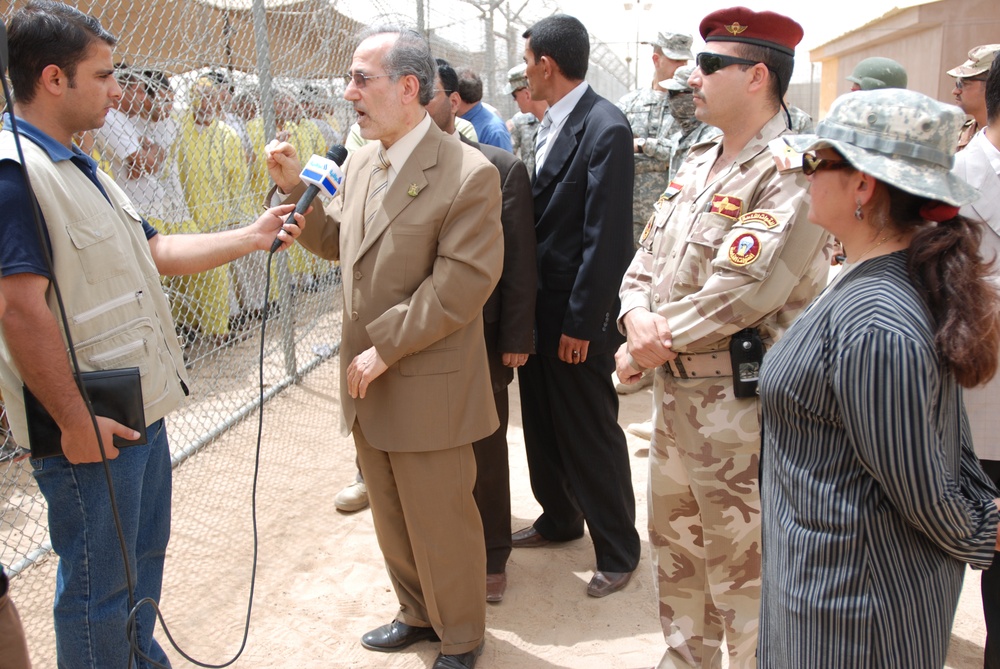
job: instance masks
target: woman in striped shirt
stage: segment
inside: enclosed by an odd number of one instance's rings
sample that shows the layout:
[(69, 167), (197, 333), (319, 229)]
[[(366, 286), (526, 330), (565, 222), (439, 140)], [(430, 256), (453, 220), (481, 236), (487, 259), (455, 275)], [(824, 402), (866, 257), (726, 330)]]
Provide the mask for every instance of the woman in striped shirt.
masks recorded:
[(803, 155), (803, 168), (812, 181), (810, 219), (841, 239), (848, 261), (839, 275), (766, 355), (760, 376), (763, 434), (760, 478), (763, 530), (763, 586), (758, 665), (767, 668), (942, 668), (966, 563), (988, 568), (997, 544), (997, 493), (973, 454), (960, 388), (981, 385), (996, 372), (1000, 347), (1000, 298), (985, 280), (987, 266), (978, 255), (981, 228), (958, 215), (958, 207), (975, 199), (976, 191), (949, 172), (962, 117), (959, 110), (909, 90), (855, 92), (838, 99), (815, 135), (788, 139)]

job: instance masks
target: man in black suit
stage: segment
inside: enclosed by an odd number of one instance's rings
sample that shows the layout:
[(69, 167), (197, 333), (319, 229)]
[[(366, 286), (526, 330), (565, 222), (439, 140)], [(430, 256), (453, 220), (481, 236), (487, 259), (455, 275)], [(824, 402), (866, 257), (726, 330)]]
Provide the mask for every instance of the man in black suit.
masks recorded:
[(532, 526), (513, 534), (514, 547), (530, 547), (579, 538), (586, 520), (595, 548), (597, 567), (586, 592), (598, 598), (624, 588), (638, 563), (641, 544), (635, 526), (635, 503), (625, 436), (617, 423), (618, 401), (611, 379), (614, 364), (613, 353), (622, 340), (615, 325), (619, 304), (616, 289), (633, 253), (631, 213), (634, 170), (631, 129), (625, 116), (615, 105), (596, 94), (584, 81), (589, 59), (589, 33), (579, 20), (563, 14), (541, 19), (524, 33), (528, 85), (532, 98), (549, 103), (536, 140), (536, 168), (533, 191), (539, 277), (536, 304), (537, 350), (519, 374), (525, 444), (533, 493), (544, 511)]
[(507, 387), (513, 379), (513, 369), (523, 365), (534, 350), (535, 291), (537, 283), (534, 224), (529, 175), (523, 163), (512, 154), (499, 148), (470, 141), (455, 131), (455, 118), (459, 104), (458, 75), (447, 61), (436, 59), (437, 73), (434, 96), (426, 109), (440, 129), (459, 138), (480, 151), (499, 170), (502, 190), (502, 221), (504, 245), (503, 271), (499, 282), (483, 308), (484, 330), (491, 379), (500, 426), (491, 436), (473, 443), (477, 468), (477, 477), (474, 494), (483, 523), (487, 557), (487, 602), (502, 601), (507, 582), (505, 569), (512, 547), (510, 524), (511, 511), (507, 433), (509, 406)]

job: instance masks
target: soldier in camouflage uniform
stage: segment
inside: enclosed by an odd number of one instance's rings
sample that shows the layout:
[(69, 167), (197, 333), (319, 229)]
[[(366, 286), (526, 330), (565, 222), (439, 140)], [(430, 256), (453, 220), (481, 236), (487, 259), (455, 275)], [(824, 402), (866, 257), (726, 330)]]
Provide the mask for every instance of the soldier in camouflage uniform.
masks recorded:
[(669, 108), (674, 121), (671, 132), (664, 143), (671, 148), (668, 163), (668, 183), (678, 172), (690, 149), (694, 146), (718, 136), (721, 132), (718, 128), (706, 124), (695, 117), (695, 106), (693, 92), (687, 82), (694, 70), (694, 66), (685, 66), (677, 69), (673, 77), (660, 84), (668, 91)]
[[(789, 133), (780, 103), (791, 75), (795, 46), (803, 35), (799, 24), (776, 13), (736, 8), (711, 13), (700, 24), (707, 46), (691, 78), (698, 119), (721, 128), (723, 136), (693, 148), (660, 200), (622, 285), (619, 326), (629, 339), (615, 358), (622, 381), (637, 381), (643, 368), (655, 369), (654, 397), (655, 427), (649, 455), (649, 536), (658, 589), (660, 620), (668, 647), (658, 668), (721, 666), (723, 652), (733, 669), (754, 667), (760, 604), (760, 502), (758, 486), (759, 424), (752, 379), (764, 347), (775, 340), (824, 286), (827, 270), (828, 234), (808, 221), (807, 179), (780, 136)], [(740, 379), (734, 384), (731, 341), (751, 345), (734, 347)]]
[(526, 65), (522, 63), (509, 70), (505, 93), (510, 94), (517, 104), (520, 112), (512, 117), (507, 123), (511, 136), (513, 154), (524, 163), (533, 180), (535, 172), (535, 145), (540, 122), (548, 106), (544, 100), (532, 100), (527, 87)]
[(666, 139), (671, 132), (673, 119), (670, 113), (668, 97), (660, 82), (671, 78), (676, 70), (694, 57), (691, 52), (692, 36), (670, 33), (659, 33), (656, 40), (651, 43), (653, 50), (654, 77), (652, 87), (634, 91), (619, 99), (618, 106), (627, 116), (633, 133), (635, 160), (635, 177), (633, 195), (633, 217), (634, 239), (637, 246), (643, 228), (653, 211), (652, 205), (668, 183), (669, 160), (672, 153), (672, 147)]

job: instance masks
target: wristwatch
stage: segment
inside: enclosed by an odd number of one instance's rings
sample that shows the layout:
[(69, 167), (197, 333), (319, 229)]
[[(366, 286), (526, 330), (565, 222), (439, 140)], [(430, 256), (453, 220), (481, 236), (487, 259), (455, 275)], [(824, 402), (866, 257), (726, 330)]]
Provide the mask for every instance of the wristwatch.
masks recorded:
[(642, 153), (646, 142), (646, 138), (640, 138), (636, 140), (637, 148), (636, 154), (637, 153)]

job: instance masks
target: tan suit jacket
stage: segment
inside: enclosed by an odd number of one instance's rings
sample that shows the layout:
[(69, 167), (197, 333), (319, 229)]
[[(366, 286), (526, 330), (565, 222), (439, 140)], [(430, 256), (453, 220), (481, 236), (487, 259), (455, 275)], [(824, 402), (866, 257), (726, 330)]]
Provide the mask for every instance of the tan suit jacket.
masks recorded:
[[(341, 261), (344, 295), (344, 309), (341, 351), (341, 393), (345, 433), (358, 421), (369, 444), (382, 451), (429, 451), (469, 444), (494, 432), (498, 426), (484, 343), (482, 309), (501, 275), (503, 259), (499, 173), (479, 152), (442, 133), (433, 123), (386, 191), (383, 204), (366, 232), (362, 226), (370, 172), (379, 145), (376, 141), (357, 150), (347, 163), (342, 191), (322, 211), (316, 206), (298, 242), (318, 256)], [(352, 399), (347, 392), (346, 369), (354, 357), (373, 345), (389, 368), (369, 386), (365, 399)]]

